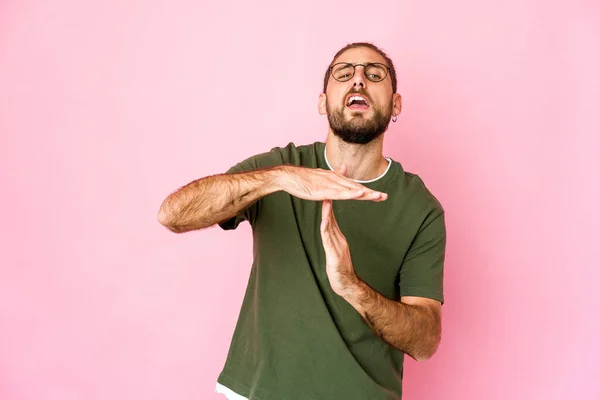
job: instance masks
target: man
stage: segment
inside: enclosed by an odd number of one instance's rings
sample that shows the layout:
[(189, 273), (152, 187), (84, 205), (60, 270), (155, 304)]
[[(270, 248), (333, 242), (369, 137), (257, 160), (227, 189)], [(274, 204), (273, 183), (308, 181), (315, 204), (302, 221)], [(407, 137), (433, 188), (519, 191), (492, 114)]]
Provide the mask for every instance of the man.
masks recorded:
[(288, 145), (250, 158), (234, 166), (225, 174), (207, 177), (190, 183), (167, 197), (160, 208), (159, 221), (172, 231), (180, 233), (219, 224), (224, 229), (234, 229), (245, 219), (252, 225), (254, 244), (254, 260), (244, 300), (225, 365), (218, 379), (216, 391), (232, 399), (255, 399), (260, 400), (401, 399), (404, 353), (419, 361), (430, 359), (439, 344), (441, 333), (440, 311), (443, 300), (443, 270), (446, 236), (443, 208), (418, 176), (404, 171), (400, 163), (382, 156), (383, 136), (393, 116), (394, 122), (401, 111), (401, 96), (396, 93), (396, 76), (393, 64), (383, 51), (368, 43), (353, 43), (339, 50), (326, 72), (323, 91), (319, 98), (318, 107), (321, 114), (327, 114), (330, 126), (326, 141), (303, 146)]

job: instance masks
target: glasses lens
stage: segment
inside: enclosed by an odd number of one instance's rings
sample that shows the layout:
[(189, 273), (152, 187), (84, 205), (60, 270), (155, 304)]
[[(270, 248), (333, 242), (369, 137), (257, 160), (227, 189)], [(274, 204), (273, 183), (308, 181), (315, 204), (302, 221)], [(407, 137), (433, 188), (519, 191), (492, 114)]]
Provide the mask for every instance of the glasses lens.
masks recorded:
[(378, 82), (382, 80), (386, 77), (387, 73), (387, 68), (382, 64), (369, 64), (365, 70), (365, 76), (370, 80), (376, 82)]
[(352, 78), (352, 77), (354, 73), (354, 68), (352, 64), (338, 64), (333, 67), (332, 74), (335, 79), (339, 81), (346, 81)]

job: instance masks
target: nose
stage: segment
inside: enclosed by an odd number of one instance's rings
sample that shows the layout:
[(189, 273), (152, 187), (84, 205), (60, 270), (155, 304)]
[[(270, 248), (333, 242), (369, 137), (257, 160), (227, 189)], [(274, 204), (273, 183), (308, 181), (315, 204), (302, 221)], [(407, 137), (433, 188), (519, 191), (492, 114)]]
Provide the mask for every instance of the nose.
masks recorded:
[(355, 71), (354, 75), (352, 79), (354, 87), (360, 86), (365, 87), (365, 81), (366, 79), (364, 73), (364, 66), (360, 65), (356, 65), (355, 67)]

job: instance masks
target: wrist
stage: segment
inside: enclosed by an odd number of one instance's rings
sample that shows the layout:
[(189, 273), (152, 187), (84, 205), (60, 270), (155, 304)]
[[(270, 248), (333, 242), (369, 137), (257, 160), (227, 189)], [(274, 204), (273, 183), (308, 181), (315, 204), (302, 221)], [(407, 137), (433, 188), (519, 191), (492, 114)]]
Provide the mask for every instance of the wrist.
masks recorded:
[(365, 299), (369, 299), (369, 290), (372, 290), (363, 281), (356, 277), (356, 279), (351, 282), (344, 291), (343, 298), (349, 303), (361, 314), (365, 313), (364, 312)]
[(290, 169), (291, 167), (287, 165), (280, 165), (275, 167), (274, 167), (269, 171), (271, 175), (271, 187), (273, 192), (282, 191), (286, 191), (287, 183), (289, 180)]

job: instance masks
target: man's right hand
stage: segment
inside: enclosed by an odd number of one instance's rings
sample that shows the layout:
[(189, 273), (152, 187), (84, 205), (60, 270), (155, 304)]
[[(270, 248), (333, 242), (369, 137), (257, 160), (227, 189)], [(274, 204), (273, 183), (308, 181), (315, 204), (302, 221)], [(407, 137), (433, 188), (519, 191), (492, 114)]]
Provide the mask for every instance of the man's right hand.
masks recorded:
[(321, 169), (310, 168), (287, 165), (279, 167), (281, 172), (278, 182), (281, 189), (294, 196), (302, 199), (315, 201), (330, 200), (367, 200), (379, 202), (387, 199), (387, 194), (372, 190), (344, 176), (346, 167), (344, 166), (340, 172)]

